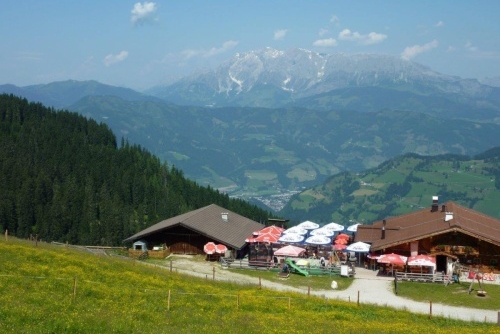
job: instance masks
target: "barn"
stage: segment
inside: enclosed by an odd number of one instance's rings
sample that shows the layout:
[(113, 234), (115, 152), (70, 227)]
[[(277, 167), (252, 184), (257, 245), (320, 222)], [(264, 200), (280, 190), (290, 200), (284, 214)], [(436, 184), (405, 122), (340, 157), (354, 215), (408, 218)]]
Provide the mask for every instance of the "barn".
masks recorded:
[(124, 243), (133, 243), (140, 240), (146, 244), (148, 250), (168, 248), (169, 253), (180, 254), (204, 254), (204, 245), (209, 242), (225, 245), (235, 258), (244, 254), (247, 243), (245, 239), (254, 232), (262, 229), (264, 225), (214, 204), (212, 204), (162, 221), (143, 230), (124, 240)]

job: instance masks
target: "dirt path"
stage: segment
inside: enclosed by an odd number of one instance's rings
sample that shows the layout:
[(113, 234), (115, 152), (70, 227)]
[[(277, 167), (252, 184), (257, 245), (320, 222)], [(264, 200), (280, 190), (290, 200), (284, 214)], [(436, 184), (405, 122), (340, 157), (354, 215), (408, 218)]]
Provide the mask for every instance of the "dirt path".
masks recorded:
[[(432, 315), (468, 321), (473, 321), (497, 323), (498, 319), (498, 311), (475, 309), (437, 304), (418, 302), (397, 296), (393, 292), (393, 279), (389, 277), (378, 277), (374, 271), (356, 267), (356, 278), (351, 286), (345, 290), (331, 290), (309, 291), (313, 295), (326, 298), (342, 300), (357, 303), (359, 298), (359, 303), (385, 306), (407, 310), (414, 313), (429, 314), (432, 306)], [(254, 277), (239, 273), (232, 270), (222, 269), (219, 263), (198, 261), (188, 257), (175, 258), (172, 262), (176, 272), (204, 278), (232, 282), (239, 284), (248, 284), (257, 285), (258, 281)], [(282, 291), (290, 291), (307, 294), (309, 290), (289, 286), (261, 279), (260, 284), (264, 288)]]

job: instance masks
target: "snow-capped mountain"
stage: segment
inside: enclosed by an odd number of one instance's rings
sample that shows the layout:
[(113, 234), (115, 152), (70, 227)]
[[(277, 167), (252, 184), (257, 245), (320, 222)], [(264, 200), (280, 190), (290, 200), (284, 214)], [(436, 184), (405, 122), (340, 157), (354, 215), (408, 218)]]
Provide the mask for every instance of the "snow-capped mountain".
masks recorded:
[[(336, 103), (319, 105), (314, 102), (316, 96), (324, 100), (326, 95), (348, 89), (355, 89), (341, 99), (345, 100), (359, 94), (360, 90), (372, 87), (385, 90), (391, 90), (391, 94), (403, 92), (412, 94), (407, 99), (438, 97), (450, 100), (451, 104), (462, 103), (488, 109), (499, 110), (496, 102), (500, 102), (500, 90), (496, 87), (485, 85), (474, 79), (464, 79), (454, 76), (443, 75), (420, 64), (394, 56), (373, 54), (321, 54), (302, 49), (294, 49), (287, 51), (281, 51), (270, 48), (237, 54), (214, 70), (207, 71), (186, 77), (169, 86), (155, 88), (152, 92), (157, 96), (175, 103), (182, 104), (224, 106), (246, 106), (277, 107), (301, 105), (301, 99), (307, 99), (307, 104), (313, 108), (326, 109), (342, 106), (352, 109), (350, 105)], [(404, 108), (404, 104), (394, 105), (387, 101), (385, 106), (378, 103), (372, 104), (374, 108)]]

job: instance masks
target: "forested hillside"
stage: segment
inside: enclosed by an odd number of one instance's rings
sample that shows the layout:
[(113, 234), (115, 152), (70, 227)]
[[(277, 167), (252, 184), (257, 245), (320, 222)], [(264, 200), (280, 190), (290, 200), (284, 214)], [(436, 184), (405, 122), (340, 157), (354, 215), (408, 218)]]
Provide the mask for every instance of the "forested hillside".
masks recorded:
[(203, 187), (184, 177), (182, 171), (164, 163), (144, 149), (121, 139), (120, 146), (108, 126), (67, 111), (54, 110), (11, 95), (0, 95), (0, 226), (11, 234), (24, 238), (35, 235), (44, 240), (90, 245), (118, 245), (127, 237), (161, 220), (204, 206), (214, 203), (257, 221), (265, 221), (270, 214), (239, 199), (233, 199), (209, 187)]
[(493, 217), (500, 218), (500, 208), (498, 204), (500, 200), (500, 146), (473, 157), (451, 154), (432, 156), (422, 156), (410, 153), (391, 159), (374, 168), (358, 173), (341, 173), (332, 177), (322, 184), (302, 192), (293, 197), (280, 214), (286, 217), (294, 217), (299, 220), (307, 219), (326, 223), (333, 221), (346, 225), (356, 222), (370, 224), (374, 221), (411, 212), (429, 206), (433, 196), (438, 196), (440, 203), (451, 201)]

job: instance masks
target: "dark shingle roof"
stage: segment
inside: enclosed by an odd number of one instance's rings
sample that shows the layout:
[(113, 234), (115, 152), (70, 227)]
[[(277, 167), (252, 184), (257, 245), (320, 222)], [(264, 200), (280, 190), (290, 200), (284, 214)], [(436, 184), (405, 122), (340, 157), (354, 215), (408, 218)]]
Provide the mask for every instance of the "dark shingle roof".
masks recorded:
[(500, 246), (500, 220), (496, 219), (459, 205), (451, 201), (433, 211), (431, 207), (403, 215), (386, 219), (385, 238), (382, 240), (382, 228), (384, 220), (378, 221), (370, 225), (359, 225), (356, 235), (355, 240), (371, 243), (371, 250), (374, 251), (380, 250), (404, 243), (418, 240), (423, 238), (454, 231), (470, 235), (493, 244)]
[[(130, 242), (178, 225), (182, 226), (236, 249), (240, 249), (246, 244), (245, 239), (255, 231), (261, 230), (264, 226), (259, 223), (223, 208), (214, 204), (205, 207), (182, 214), (162, 221), (124, 240), (124, 242)], [(227, 213), (227, 221), (223, 220), (222, 213)]]

